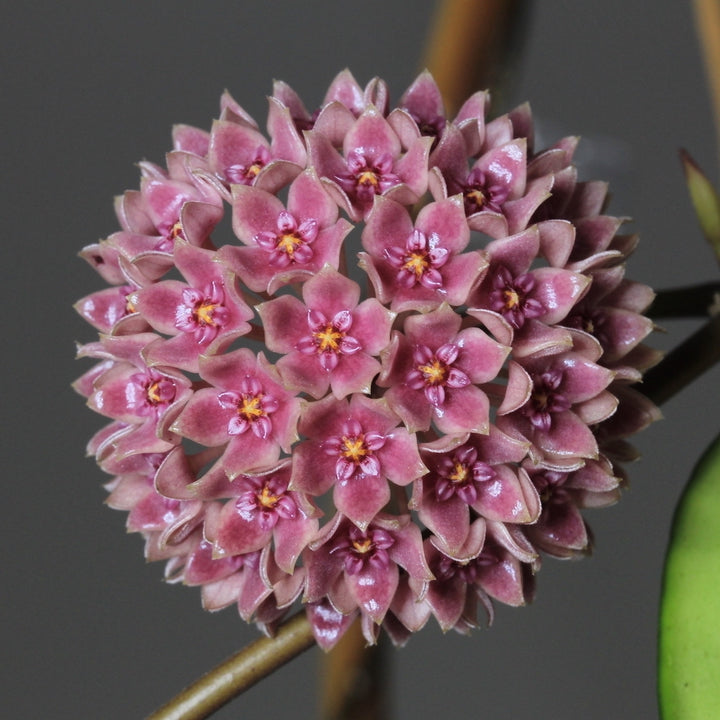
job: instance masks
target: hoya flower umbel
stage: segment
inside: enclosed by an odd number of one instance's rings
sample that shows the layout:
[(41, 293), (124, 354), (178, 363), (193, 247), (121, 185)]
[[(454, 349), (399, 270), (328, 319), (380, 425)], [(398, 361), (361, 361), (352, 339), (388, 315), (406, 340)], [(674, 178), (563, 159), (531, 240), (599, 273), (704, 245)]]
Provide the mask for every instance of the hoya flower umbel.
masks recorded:
[(165, 166), (143, 161), (139, 189), (126, 191), (115, 203), (120, 228), (80, 253), (108, 286), (82, 297), (75, 308), (101, 335), (78, 350), (95, 363), (73, 385), (91, 408), (109, 420), (88, 442), (88, 451), (109, 476), (109, 505), (128, 513), (128, 529), (144, 537), (146, 558), (166, 562), (165, 579), (199, 587), (205, 609), (235, 606), (240, 616), (271, 635), (295, 605), (303, 606), (319, 645), (330, 649), (357, 618), (368, 644), (384, 632), (401, 645), (433, 616), (443, 629), (465, 633), (493, 616), (493, 603), (521, 605), (531, 600), (543, 555), (570, 557), (588, 552), (591, 538), (584, 511), (616, 502), (627, 475), (620, 462), (633, 455), (627, 439), (658, 416), (657, 409), (632, 386), (659, 355), (643, 343), (653, 324), (643, 315), (653, 291), (625, 278), (625, 263), (637, 239), (620, 232), (624, 221), (605, 214), (608, 190), (603, 183), (579, 182), (572, 160), (578, 140), (574, 136), (537, 150), (528, 104), (492, 119), (486, 91), (471, 95), (454, 118), (447, 117), (439, 89), (428, 72), (421, 73), (393, 107), (387, 85), (377, 77), (361, 86), (347, 69), (333, 79), (314, 110), (287, 84), (277, 80), (260, 124), (226, 91), (209, 129), (176, 125)]

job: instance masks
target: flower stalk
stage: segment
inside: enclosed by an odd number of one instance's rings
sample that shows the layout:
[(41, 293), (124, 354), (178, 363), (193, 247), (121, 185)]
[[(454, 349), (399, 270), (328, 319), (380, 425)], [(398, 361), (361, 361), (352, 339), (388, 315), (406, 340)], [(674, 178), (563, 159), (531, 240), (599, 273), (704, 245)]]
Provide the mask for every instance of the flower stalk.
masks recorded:
[(280, 627), (275, 637), (259, 639), (229, 658), (188, 687), (165, 705), (149, 716), (147, 720), (203, 720), (234, 698), (312, 646), (315, 641), (304, 611), (293, 616)]

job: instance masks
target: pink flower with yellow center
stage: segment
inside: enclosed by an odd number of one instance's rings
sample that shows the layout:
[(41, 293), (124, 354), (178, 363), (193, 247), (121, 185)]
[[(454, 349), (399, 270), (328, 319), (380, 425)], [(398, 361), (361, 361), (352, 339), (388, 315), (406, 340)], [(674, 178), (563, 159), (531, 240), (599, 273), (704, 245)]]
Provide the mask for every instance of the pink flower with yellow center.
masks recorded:
[(226, 92), (210, 129), (176, 125), (165, 167), (142, 161), (140, 189), (126, 191), (115, 203), (120, 229), (80, 253), (109, 286), (80, 299), (75, 308), (102, 336), (78, 350), (96, 362), (73, 386), (108, 423), (89, 440), (88, 451), (111, 477), (109, 505), (128, 512), (128, 529), (144, 536), (146, 558), (166, 562), (165, 578), (201, 588), (204, 608), (234, 607), (270, 635), (295, 604), (304, 605), (316, 639), (325, 650), (335, 644), (356, 617), (369, 644), (384, 630), (399, 645), (434, 616), (442, 628), (466, 633), (492, 614), (495, 601), (517, 606), (531, 600), (542, 554), (567, 558), (586, 552), (591, 541), (581, 510), (615, 502), (625, 475), (616, 450), (659, 413), (633, 386), (659, 356), (643, 343), (653, 324), (641, 314), (652, 300), (651, 289), (625, 279), (625, 262), (636, 240), (618, 233), (624, 221), (605, 215), (606, 186), (579, 182), (572, 163), (577, 137), (535, 150), (528, 104), (490, 121), (488, 93), (475, 92), (452, 118), (446, 116), (438, 85), (423, 71), (391, 108), (387, 85), (377, 77), (362, 87), (346, 69), (331, 82), (320, 107), (311, 111), (287, 84), (277, 81), (268, 100), (267, 132)]
[(277, 367), (288, 386), (306, 392), (315, 398), (320, 398), (331, 388), (333, 395), (339, 399), (353, 392), (369, 392), (372, 380), (380, 371), (380, 362), (376, 358), (388, 344), (394, 315), (372, 297), (359, 302), (361, 292), (358, 284), (326, 265), (302, 286), (303, 303), (291, 295), (284, 295), (258, 306), (265, 330), (265, 338), (268, 348), (284, 355), (277, 361)]

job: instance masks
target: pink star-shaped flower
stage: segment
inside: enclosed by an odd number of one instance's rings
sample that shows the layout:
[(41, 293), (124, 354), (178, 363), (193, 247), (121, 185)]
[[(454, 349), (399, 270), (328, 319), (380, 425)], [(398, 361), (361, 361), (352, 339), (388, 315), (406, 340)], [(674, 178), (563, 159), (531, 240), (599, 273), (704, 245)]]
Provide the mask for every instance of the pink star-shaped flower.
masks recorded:
[(478, 328), (460, 329), (461, 319), (448, 305), (444, 304), (430, 313), (410, 316), (405, 320), (404, 333), (396, 332), (389, 348), (383, 358), (383, 371), (377, 383), (387, 388), (384, 397), (390, 406), (403, 420), (410, 431), (427, 430), (433, 420), (442, 433), (459, 434), (468, 432), (487, 433), (489, 428), (489, 402), (487, 396), (477, 385), (489, 382), (495, 378), (510, 350), (493, 340)]
[(359, 527), (366, 527), (372, 519), (390, 500), (388, 481), (401, 486), (406, 486), (427, 471), (419, 456), (416, 438), (403, 427), (398, 427), (399, 419), (383, 400), (374, 400), (355, 393), (349, 400), (337, 400), (331, 396), (307, 405), (301, 417), (299, 432), (308, 439), (295, 447), (291, 487), (315, 495), (322, 495), (332, 488), (334, 506)]
[(361, 265), (368, 274), (380, 302), (389, 303), (394, 311), (412, 310), (427, 311), (436, 308), (443, 302), (456, 306), (464, 304), (471, 290), (478, 284), (487, 265), (484, 255), (477, 251), (463, 253), (470, 239), (470, 232), (458, 197), (426, 205), (420, 212), (414, 225), (407, 208), (387, 198), (379, 197), (363, 231), (362, 242), (367, 253), (360, 253)]
[(389, 344), (389, 336), (394, 314), (386, 310), (375, 298), (369, 298), (358, 304), (361, 287), (329, 266), (325, 267), (305, 283), (302, 290), (304, 303), (290, 295), (285, 295), (258, 306), (264, 327), (266, 344), (271, 351), (285, 353), (276, 365), (288, 386), (308, 393), (315, 398), (323, 397), (329, 387), (338, 399), (354, 392), (369, 392), (372, 380), (380, 372), (380, 364), (375, 357)]

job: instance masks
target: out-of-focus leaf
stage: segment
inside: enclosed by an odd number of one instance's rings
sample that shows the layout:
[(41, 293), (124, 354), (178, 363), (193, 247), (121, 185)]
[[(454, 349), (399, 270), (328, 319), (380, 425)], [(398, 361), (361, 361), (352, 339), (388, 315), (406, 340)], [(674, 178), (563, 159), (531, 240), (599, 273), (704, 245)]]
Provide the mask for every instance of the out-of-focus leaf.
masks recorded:
[(713, 248), (717, 258), (720, 263), (720, 197), (708, 179), (696, 163), (686, 151), (681, 150), (680, 154), (684, 169), (690, 195), (703, 233)]
[(720, 435), (700, 459), (681, 498), (675, 514), (671, 539), (666, 560), (659, 632), (659, 696), (663, 720), (708, 720), (720, 717)]

